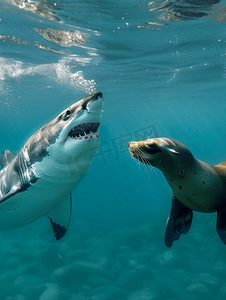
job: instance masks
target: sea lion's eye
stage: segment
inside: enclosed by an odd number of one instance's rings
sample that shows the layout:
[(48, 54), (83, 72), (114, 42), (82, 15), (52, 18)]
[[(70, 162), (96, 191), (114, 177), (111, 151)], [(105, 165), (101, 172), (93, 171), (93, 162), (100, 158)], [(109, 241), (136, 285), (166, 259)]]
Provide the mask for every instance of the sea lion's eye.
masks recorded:
[(170, 152), (181, 157), (182, 155), (178, 152), (173, 149), (168, 149)]
[(173, 153), (179, 156), (181, 156), (181, 154), (177, 152)]
[(67, 110), (66, 113), (68, 115), (70, 115), (70, 110)]

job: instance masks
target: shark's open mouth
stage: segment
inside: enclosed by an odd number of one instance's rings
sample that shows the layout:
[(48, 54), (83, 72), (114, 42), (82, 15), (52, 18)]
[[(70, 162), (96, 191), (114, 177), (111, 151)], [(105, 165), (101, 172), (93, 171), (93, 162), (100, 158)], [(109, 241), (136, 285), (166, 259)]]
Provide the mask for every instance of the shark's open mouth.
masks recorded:
[(100, 123), (85, 123), (77, 126), (70, 130), (68, 136), (74, 139), (86, 139), (99, 138), (98, 130)]

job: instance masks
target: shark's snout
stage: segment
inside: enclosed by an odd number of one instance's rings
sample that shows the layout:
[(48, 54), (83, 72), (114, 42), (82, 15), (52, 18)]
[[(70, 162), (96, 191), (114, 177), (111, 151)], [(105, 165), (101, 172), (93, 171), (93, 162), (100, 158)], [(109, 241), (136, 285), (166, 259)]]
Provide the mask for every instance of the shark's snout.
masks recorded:
[[(62, 140), (64, 142), (70, 140), (68, 137), (75, 140), (92, 140), (94, 137), (99, 139), (99, 135), (98, 130), (101, 120), (103, 109), (104, 102), (103, 100), (103, 96), (101, 92), (98, 92), (93, 94), (86, 97), (73, 105), (74, 109), (73, 113), (70, 113), (70, 107), (64, 114), (66, 113), (68, 122), (64, 127), (61, 141)], [(69, 110), (69, 114), (67, 113)]]
[(89, 113), (90, 112), (95, 112), (93, 113), (103, 111), (103, 106), (104, 104), (103, 97), (102, 93), (98, 92), (99, 93), (94, 94), (91, 100), (87, 103), (87, 107), (86, 107)]

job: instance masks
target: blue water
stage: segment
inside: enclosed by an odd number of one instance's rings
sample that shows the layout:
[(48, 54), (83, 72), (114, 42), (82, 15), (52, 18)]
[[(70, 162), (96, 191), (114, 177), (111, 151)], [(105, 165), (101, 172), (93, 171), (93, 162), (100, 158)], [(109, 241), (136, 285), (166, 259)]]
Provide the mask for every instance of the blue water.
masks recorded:
[(0, 232), (0, 300), (185, 300), (226, 299), (226, 249), (216, 233), (216, 214), (205, 214), (195, 213), (191, 230), (169, 249), (164, 244), (165, 225), (171, 203), (171, 191), (159, 170), (152, 171), (135, 163), (127, 152), (127, 143), (132, 140), (145, 139), (149, 136), (174, 138), (185, 144), (197, 158), (214, 165), (225, 160), (226, 104), (225, 98), (226, 90), (226, 1), (184, 1), (107, 0), (103, 1), (76, 0), (40, 1), (1, 0), (0, 5), (0, 130), (1, 150), (8, 149), (18, 153), (26, 140), (38, 129), (71, 104), (93, 92), (99, 91), (103, 93), (105, 101), (105, 110), (100, 130), (101, 145), (87, 176), (73, 192), (73, 213), (69, 229), (63, 240), (55, 241), (52, 234), (51, 226), (45, 218), (19, 229)]

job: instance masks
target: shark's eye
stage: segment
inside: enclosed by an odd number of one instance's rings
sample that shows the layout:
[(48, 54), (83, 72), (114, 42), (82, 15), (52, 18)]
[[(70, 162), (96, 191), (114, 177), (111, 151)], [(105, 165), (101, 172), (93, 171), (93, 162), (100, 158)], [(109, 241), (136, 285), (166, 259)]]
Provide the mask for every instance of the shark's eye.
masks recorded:
[(66, 113), (68, 115), (70, 115), (70, 110), (67, 110)]

